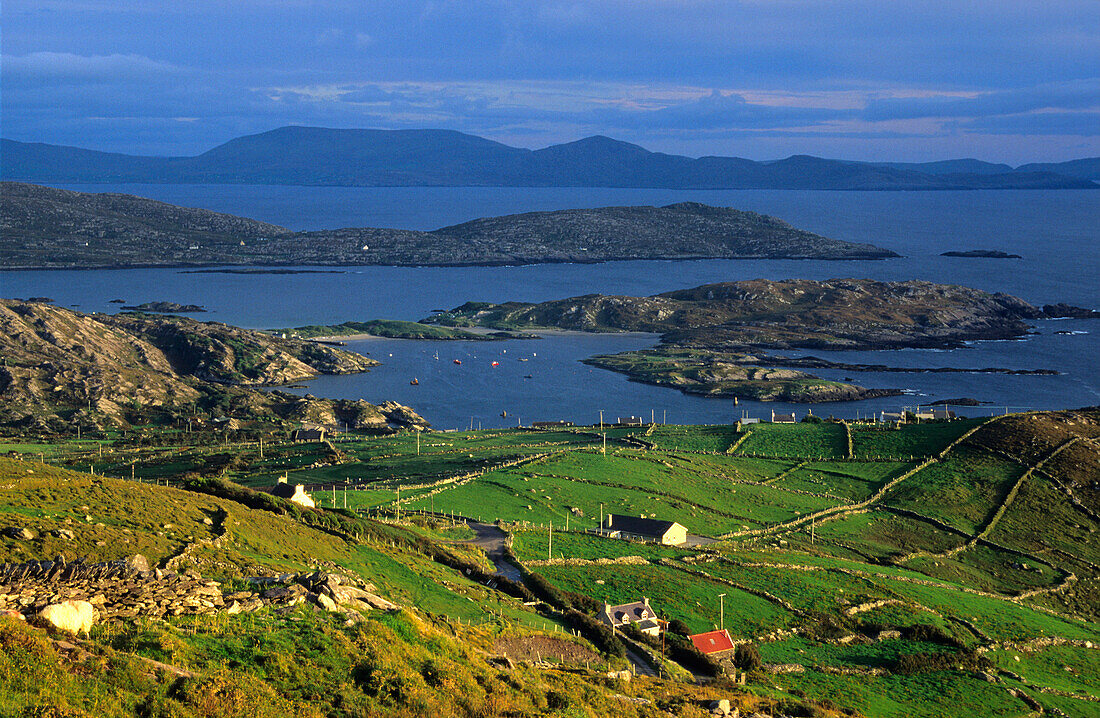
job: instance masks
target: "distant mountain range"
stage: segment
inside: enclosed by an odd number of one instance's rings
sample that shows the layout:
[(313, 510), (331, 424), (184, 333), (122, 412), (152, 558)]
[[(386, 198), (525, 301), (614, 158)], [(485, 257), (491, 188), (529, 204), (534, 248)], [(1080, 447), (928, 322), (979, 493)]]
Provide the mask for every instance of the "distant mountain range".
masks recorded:
[(780, 160), (760, 162), (734, 157), (690, 157), (651, 152), (639, 146), (601, 136), (534, 150), (513, 147), (475, 136), (447, 130), (350, 130), (292, 126), (238, 138), (193, 157), (143, 157), (47, 144), (0, 140), (0, 178), (39, 183), (207, 183), (333, 186), (572, 186), (694, 189), (820, 189), (845, 190), (1028, 189), (1100, 188), (1100, 158), (1016, 167), (967, 159), (922, 163), (877, 163), (842, 161), (799, 155)]

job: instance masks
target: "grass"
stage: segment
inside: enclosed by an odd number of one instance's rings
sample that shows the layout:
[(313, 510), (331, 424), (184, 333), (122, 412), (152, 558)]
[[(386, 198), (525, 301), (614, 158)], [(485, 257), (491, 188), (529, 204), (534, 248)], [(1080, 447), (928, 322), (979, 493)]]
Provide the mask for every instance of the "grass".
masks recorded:
[[(917, 464), (909, 456), (937, 455), (979, 420), (904, 426), (894, 431), (852, 427), (855, 456), (848, 459), (845, 427), (833, 424), (757, 425), (733, 455), (725, 453), (740, 437), (730, 426), (619, 427), (608, 430), (608, 454), (602, 455), (588, 429), (542, 432), (515, 430), (421, 434), (402, 433), (386, 437), (359, 436), (326, 444), (268, 443), (262, 461), (254, 444), (173, 443), (189, 435), (151, 429), (140, 446), (122, 433), (103, 440), (53, 443), (11, 440), (0, 449), (128, 476), (132, 460), (137, 478), (177, 479), (186, 472), (220, 475), (260, 487), (286, 471), (293, 482), (350, 484), (348, 507), (367, 508), (392, 503), (400, 485), (404, 509), (426, 509), (515, 524), (513, 550), (522, 562), (544, 562), (551, 521), (555, 556), (590, 561), (640, 555), (644, 564), (535, 565), (529, 568), (564, 589), (617, 603), (647, 596), (663, 617), (680, 619), (697, 632), (719, 622), (717, 595), (726, 592), (726, 624), (737, 637), (756, 638), (780, 629), (799, 628), (800, 636), (775, 635), (759, 647), (766, 661), (802, 664), (805, 674), (769, 676), (750, 688), (759, 695), (790, 696), (794, 690), (872, 715), (1027, 715), (1028, 708), (1004, 690), (1012, 685), (1068, 715), (1086, 715), (1097, 703), (1037, 690), (1038, 685), (1072, 694), (1100, 695), (1095, 652), (1063, 645), (1029, 653), (990, 651), (990, 659), (1031, 682), (990, 684), (955, 666), (911, 675), (850, 676), (821, 670), (889, 667), (904, 654), (934, 654), (945, 647), (905, 639), (843, 646), (830, 642), (845, 632), (928, 624), (972, 647), (992, 642), (1061, 638), (1099, 642), (1100, 521), (1078, 507), (1043, 473), (1030, 476), (988, 536), (995, 545), (978, 544), (952, 556), (941, 556), (987, 526), (1027, 467), (987, 447), (1000, 446), (997, 421), (904, 481), (863, 511), (813, 523), (787, 531), (782, 524), (813, 512), (864, 501)], [(423, 520), (390, 526), (365, 541), (223, 499), (69, 471), (58, 466), (0, 458), (0, 526), (27, 526), (41, 535), (29, 543), (0, 537), (0, 562), (47, 558), (60, 552), (104, 561), (142, 551), (155, 562), (227, 526), (235, 540), (220, 549), (198, 550), (199, 569), (210, 573), (217, 564), (280, 571), (335, 564), (363, 576), (391, 600), (417, 608), (423, 621), (452, 636), (462, 631), (553, 630), (553, 622), (402, 543), (411, 540), (444, 542), (471, 563), (488, 569), (488, 560), (467, 543), (471, 530)], [(157, 651), (157, 641), (202, 665), (241, 663), (239, 691), (274, 690), (271, 705), (294, 705), (305, 695), (257, 658), (262, 650), (281, 654), (284, 641), (306, 640), (305, 658), (320, 685), (348, 666), (322, 657), (314, 646), (342, 655), (343, 648), (328, 645), (330, 630), (315, 624), (303, 633), (272, 623), (273, 644), (231, 645), (215, 635), (193, 642), (190, 634), (135, 639), (133, 651)], [(594, 527), (602, 511), (680, 521), (693, 533), (715, 535), (762, 527), (777, 529), (773, 536), (732, 538), (695, 551), (617, 540), (571, 531)], [(1059, 434), (1032, 452), (1024, 421), (1012, 425), (1011, 448), (1041, 457), (1086, 421), (1057, 423)], [(1087, 478), (1065, 472), (1091, 466), (1091, 445), (1079, 441), (1069, 463), (1050, 464), (1088, 501)], [(1020, 591), (1053, 587), (1068, 570), (1080, 579), (1061, 592), (1010, 601)], [(408, 706), (467, 711), (425, 698), (410, 675)], [(472, 472), (484, 472), (463, 484), (413, 489)], [(401, 675), (400, 660), (420, 661), (402, 645), (387, 669)], [(122, 705), (126, 691), (111, 693), (100, 685), (100, 700)], [(492, 467), (538, 453), (551, 455), (508, 468)], [(371, 641), (409, 627), (381, 624)], [(875, 600), (886, 604), (848, 616), (847, 609)], [(70, 543), (48, 534), (65, 527), (78, 534)], [(64, 684), (61, 694), (92, 700), (73, 684)], [(516, 710), (547, 712), (533, 697)], [(632, 435), (653, 445), (651, 449), (626, 441)], [(542, 697), (553, 680), (540, 673)], [(142, 684), (150, 695), (166, 696), (162, 689)], [(327, 507), (331, 492), (314, 493)], [(790, 611), (764, 593), (791, 604)]]
[(843, 459), (847, 454), (847, 441), (844, 426), (831, 423), (804, 423), (791, 425), (762, 423), (747, 427), (751, 432), (749, 438), (740, 444), (736, 453), (743, 455), (758, 455), (774, 457), (794, 457), (820, 459)]
[(655, 565), (643, 566), (616, 565), (612, 566), (540, 566), (538, 572), (563, 589), (586, 594), (614, 605), (640, 600), (643, 596), (648, 598), (658, 615), (668, 620), (680, 619), (694, 632), (710, 630), (718, 626), (720, 617), (718, 594), (725, 593), (725, 624), (732, 636), (751, 637), (792, 624), (794, 617), (782, 608), (764, 599), (717, 582), (689, 575), (670, 567)]
[(922, 457), (934, 455), (971, 429), (986, 422), (987, 418), (965, 419), (948, 422), (931, 422), (919, 424), (911, 424), (898, 428), (865, 427), (857, 424), (851, 427), (854, 452), (856, 458), (875, 458), (886, 457), (907, 460), (911, 457)]

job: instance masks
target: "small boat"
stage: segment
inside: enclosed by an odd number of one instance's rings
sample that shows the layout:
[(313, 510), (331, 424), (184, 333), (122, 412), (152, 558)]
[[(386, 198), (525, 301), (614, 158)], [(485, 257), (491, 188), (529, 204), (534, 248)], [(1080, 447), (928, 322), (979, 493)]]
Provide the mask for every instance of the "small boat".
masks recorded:
[(498, 361), (493, 361), (492, 363), (491, 361), (491, 366), (496, 367), (500, 365)]
[(532, 379), (533, 377), (533, 375), (527, 374), (529, 375), (524, 375), (523, 379)]
[(434, 354), (434, 359), (438, 361), (439, 359), (438, 351), (437, 350)]
[(419, 383), (418, 379), (414, 377), (410, 382), (410, 385), (418, 385)]
[(520, 358), (519, 361), (524, 362), (530, 361), (526, 358)]
[(455, 359), (454, 358), (453, 363), (457, 365), (461, 365), (462, 364), (461, 360), (457, 359)]
[(502, 418), (506, 418), (507, 417), (507, 413), (506, 411), (502, 411), (500, 415)]

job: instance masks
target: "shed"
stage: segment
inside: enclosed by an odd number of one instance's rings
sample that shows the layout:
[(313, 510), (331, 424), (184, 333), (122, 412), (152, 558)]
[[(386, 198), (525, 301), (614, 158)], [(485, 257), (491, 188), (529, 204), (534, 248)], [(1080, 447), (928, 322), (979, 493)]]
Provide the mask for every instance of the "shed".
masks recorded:
[(304, 428), (293, 431), (293, 440), (298, 441), (308, 441), (313, 442), (326, 440), (326, 431), (322, 428)]
[(795, 413), (777, 413), (772, 409), (771, 416), (771, 421), (774, 423), (796, 423), (797, 421)]
[(553, 421), (535, 421), (531, 423), (532, 428), (541, 429), (563, 427), (570, 427), (574, 426), (573, 422), (562, 420), (557, 420)]
[(283, 476), (278, 479), (277, 483), (273, 488), (271, 492), (273, 495), (288, 499), (292, 502), (307, 508), (314, 508), (316, 505), (314, 501), (305, 491), (305, 487), (299, 483), (291, 487), (287, 482), (287, 477)]
[(613, 514), (609, 514), (605, 517), (602, 532), (613, 538), (637, 538), (645, 540), (654, 541), (667, 545), (679, 545), (685, 543), (687, 539), (686, 527), (676, 522), (664, 520)]
[(721, 653), (734, 650), (735, 646), (726, 629), (722, 629), (703, 633), (690, 635), (689, 638), (696, 649), (702, 653), (709, 655)]

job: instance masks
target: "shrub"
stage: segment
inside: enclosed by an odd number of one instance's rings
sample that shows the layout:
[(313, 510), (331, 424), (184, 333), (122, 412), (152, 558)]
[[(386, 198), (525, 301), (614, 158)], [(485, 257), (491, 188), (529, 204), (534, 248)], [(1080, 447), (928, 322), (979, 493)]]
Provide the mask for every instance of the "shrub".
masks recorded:
[(734, 663), (736, 667), (744, 671), (753, 671), (758, 670), (763, 666), (763, 662), (755, 645), (750, 643), (745, 643), (737, 646), (734, 655)]

